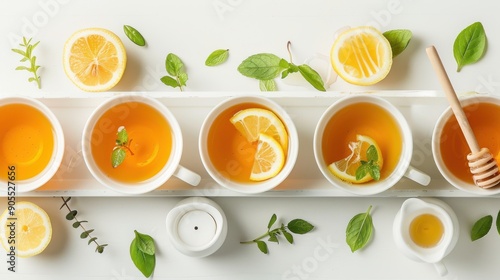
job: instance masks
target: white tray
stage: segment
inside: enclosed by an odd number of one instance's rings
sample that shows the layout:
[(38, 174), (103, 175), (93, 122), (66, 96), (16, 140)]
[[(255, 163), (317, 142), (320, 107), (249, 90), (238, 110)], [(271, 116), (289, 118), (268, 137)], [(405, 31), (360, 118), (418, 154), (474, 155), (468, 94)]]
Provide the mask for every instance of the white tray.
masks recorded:
[[(245, 195), (228, 190), (215, 183), (204, 169), (198, 153), (198, 133), (204, 118), (215, 105), (228, 97), (245, 93), (200, 92), (196, 93), (148, 93), (148, 95), (158, 99), (168, 107), (176, 117), (183, 131), (184, 149), (181, 164), (203, 176), (199, 187), (192, 187), (173, 177), (157, 190), (140, 196), (250, 196), (273, 197), (344, 197), (353, 195), (333, 187), (322, 175), (317, 167), (313, 153), (313, 134), (317, 121), (328, 106), (341, 97), (351, 93), (330, 92), (326, 93), (285, 93), (281, 92), (267, 93), (252, 93), (269, 97), (285, 108), (295, 123), (299, 136), (299, 153), (295, 167), (289, 177), (274, 190), (254, 195)], [(413, 130), (414, 148), (412, 165), (430, 175), (432, 179), (430, 184), (426, 187), (404, 178), (392, 188), (375, 196), (384, 197), (413, 197), (424, 196), (447, 197), (468, 197), (473, 195), (454, 188), (440, 175), (434, 162), (431, 150), (431, 135), (436, 120), (448, 105), (442, 93), (433, 91), (382, 91), (378, 92), (351, 94), (372, 94), (381, 96), (397, 106), (406, 118)], [(60, 121), (64, 131), (67, 143), (63, 163), (53, 179), (36, 191), (18, 194), (23, 196), (125, 196), (108, 189), (96, 181), (87, 169), (81, 154), (81, 137), (84, 123), (96, 106), (117, 92), (96, 95), (82, 94), (72, 98), (40, 98), (41, 101), (51, 108)]]

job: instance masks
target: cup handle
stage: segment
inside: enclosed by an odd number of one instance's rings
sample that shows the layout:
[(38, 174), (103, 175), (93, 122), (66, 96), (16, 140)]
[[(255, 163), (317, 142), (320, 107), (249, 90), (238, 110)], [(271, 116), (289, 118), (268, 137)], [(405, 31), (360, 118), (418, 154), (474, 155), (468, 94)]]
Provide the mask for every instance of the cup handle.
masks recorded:
[(404, 175), (406, 177), (424, 186), (426, 186), (430, 183), (431, 179), (430, 176), (419, 170), (415, 168), (410, 165), (406, 171)]
[(443, 263), (444, 262), (437, 262), (433, 264), (437, 272), (440, 277), (446, 276), (448, 273), (448, 271), (446, 267)]
[(197, 186), (200, 182), (202, 177), (198, 174), (180, 165), (179, 165), (173, 175), (183, 181), (193, 186)]

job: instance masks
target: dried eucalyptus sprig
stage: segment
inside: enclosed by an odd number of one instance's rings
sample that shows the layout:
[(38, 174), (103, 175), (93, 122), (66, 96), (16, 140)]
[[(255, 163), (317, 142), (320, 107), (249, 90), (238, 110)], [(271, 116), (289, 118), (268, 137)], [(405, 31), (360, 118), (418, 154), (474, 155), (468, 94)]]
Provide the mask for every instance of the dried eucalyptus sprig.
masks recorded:
[(64, 206), (65, 207), (67, 208), (69, 212), (66, 216), (67, 221), (68, 220), (74, 220), (74, 223), (72, 224), (73, 228), (77, 228), (79, 227), (84, 231), (80, 234), (80, 238), (84, 239), (89, 238), (88, 245), (89, 245), (93, 242), (97, 246), (95, 251), (99, 253), (103, 253), (104, 249), (109, 244), (104, 244), (100, 245), (96, 240), (99, 238), (95, 237), (92, 237), (91, 234), (94, 230), (95, 229), (91, 229), (87, 230), (83, 225), (83, 223), (87, 223), (89, 221), (83, 220), (81, 221), (76, 218), (77, 214), (78, 214), (77, 210), (72, 210), (67, 203), (71, 200), (71, 197), (66, 198), (62, 197), (60, 198), (63, 200), (63, 204), (60, 208), (61, 210)]
[(25, 66), (19, 66), (14, 70), (25, 70), (32, 73), (34, 75), (28, 79), (28, 82), (35, 82), (40, 90), (41, 86), (41, 79), (37, 72), (40, 67), (39, 65), (36, 65), (36, 56), (33, 56), (33, 51), (40, 42), (39, 41), (31, 45), (32, 37), (28, 40), (23, 36), (23, 43), (19, 44), (23, 49), (12, 49), (12, 51), (19, 54), (23, 57), (19, 62), (24, 62), (29, 61), (29, 67)]
[(293, 244), (294, 240), (293, 236), (290, 232), (297, 234), (305, 234), (311, 231), (315, 227), (306, 221), (301, 219), (295, 219), (289, 222), (286, 226), (282, 223), (280, 227), (271, 230), (271, 228), (277, 220), (276, 214), (273, 214), (268, 224), (268, 228), (267, 232), (260, 236), (255, 239), (248, 241), (240, 242), (240, 244), (251, 244), (255, 243), (258, 247), (261, 252), (268, 255), (268, 248), (267, 243), (261, 240), (269, 236), (268, 241), (277, 243), (279, 244), (278, 236), (282, 234), (289, 243)]

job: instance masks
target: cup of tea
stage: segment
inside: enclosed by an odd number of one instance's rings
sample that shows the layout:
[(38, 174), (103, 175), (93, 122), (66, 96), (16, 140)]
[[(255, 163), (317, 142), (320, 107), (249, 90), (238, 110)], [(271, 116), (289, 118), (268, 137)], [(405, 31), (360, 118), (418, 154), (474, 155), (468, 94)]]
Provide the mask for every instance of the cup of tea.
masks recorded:
[(60, 166), (64, 153), (65, 141), (62, 128), (57, 118), (49, 108), (36, 99), (24, 97), (8, 97), (0, 99), (0, 166), (4, 171), (0, 172), (0, 190), (10, 193), (34, 191), (52, 178)]
[(175, 117), (166, 106), (157, 100), (146, 96), (129, 94), (113, 97), (96, 108), (85, 124), (82, 139), (82, 149), (85, 162), (89, 170), (97, 181), (112, 190), (127, 194), (139, 194), (151, 191), (161, 186), (173, 175), (191, 185), (196, 186), (200, 181), (200, 176), (192, 171), (180, 165), (183, 148), (183, 143), (181, 129)]
[(351, 193), (361, 195), (370, 195), (382, 192), (392, 187), (404, 176), (422, 185), (428, 185), (430, 181), (429, 176), (410, 165), (413, 147), (412, 133), (406, 120), (396, 107), (384, 99), (376, 96), (360, 94), (347, 96), (336, 101), (322, 114), (315, 130), (313, 144), (315, 159), (320, 170), (326, 179), (334, 186)]
[[(500, 186), (489, 188), (482, 188), (475, 185), (468, 164), (467, 155), (471, 153), (464, 136), (450, 107), (448, 107), (439, 118), (434, 128), (432, 138), (432, 150), (434, 159), (440, 172), (447, 181), (456, 188), (472, 194), (481, 195), (491, 195), (500, 193)], [(500, 164), (500, 98), (492, 96), (482, 95), (468, 97), (461, 100), (461, 104), (480, 147), (484, 147), (488, 148), (499, 166)]]
[(202, 124), (199, 140), (199, 151), (204, 167), (212, 178), (223, 187), (242, 193), (252, 194), (270, 190), (282, 183), (293, 169), (298, 153), (299, 140), (295, 126), (292, 120), (282, 107), (268, 98), (256, 96), (241, 96), (226, 99), (212, 109)]
[(459, 226), (457, 217), (453, 210), (446, 204), (440, 200), (427, 198), (423, 199), (411, 198), (404, 201), (394, 220), (393, 227), (393, 232), (395, 243), (402, 253), (412, 260), (433, 264), (440, 276), (446, 275), (448, 271), (442, 261), (453, 249), (458, 241), (459, 233)]

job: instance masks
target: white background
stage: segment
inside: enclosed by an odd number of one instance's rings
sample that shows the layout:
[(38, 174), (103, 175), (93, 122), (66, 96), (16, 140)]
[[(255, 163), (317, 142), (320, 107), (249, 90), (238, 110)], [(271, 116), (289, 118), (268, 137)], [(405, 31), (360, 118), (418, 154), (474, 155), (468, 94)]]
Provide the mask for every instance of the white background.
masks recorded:
[[(89, 27), (102, 27), (112, 30), (121, 37), (127, 49), (128, 63), (125, 75), (114, 91), (145, 91), (168, 95), (178, 91), (162, 85), (158, 79), (165, 74), (164, 60), (169, 51), (178, 54), (186, 64), (189, 77), (187, 92), (258, 92), (258, 83), (239, 74), (235, 68), (247, 56), (260, 52), (269, 52), (287, 58), (286, 41), (291, 40), (294, 60), (299, 63), (316, 53), (328, 55), (335, 31), (344, 26), (377, 25), (382, 31), (403, 28), (412, 30), (414, 36), (407, 50), (395, 60), (390, 75), (379, 84), (365, 88), (350, 85), (340, 80), (333, 84), (329, 91), (392, 90), (440, 90), (425, 53), (425, 46), (435, 44), (458, 92), (476, 91), (498, 95), (500, 75), (498, 70), (500, 35), (496, 28), (500, 23), (498, 15), (499, 5), (494, 1), (385, 1), (262, 1), (225, 0), (153, 1), (62, 1), (50, 0), (28, 1), (0, 1), (0, 95), (18, 94), (43, 98), (80, 96), (93, 97), (100, 94), (82, 93), (65, 77), (61, 60), (64, 42), (74, 31)], [(182, 198), (178, 197), (120, 198), (74, 198), (70, 203), (89, 223), (101, 241), (110, 244), (101, 256), (94, 252), (64, 218), (65, 213), (59, 210), (60, 198), (26, 198), (38, 204), (50, 214), (54, 231), (51, 244), (41, 255), (18, 261), (19, 273), (8, 273), (6, 263), (0, 265), (0, 279), (144, 279), (130, 260), (128, 249), (135, 229), (154, 236), (159, 251), (154, 279), (439, 279), (432, 266), (409, 260), (397, 250), (392, 237), (392, 221), (404, 198), (308, 198), (221, 197), (213, 199), (225, 210), (229, 224), (228, 238), (222, 248), (213, 255), (202, 259), (193, 259), (178, 253), (168, 241), (164, 221), (167, 213)], [(455, 210), (460, 221), (460, 238), (456, 248), (444, 261), (450, 272), (448, 279), (497, 279), (500, 272), (497, 262), (500, 245), (500, 237), (494, 228), (484, 239), (471, 243), (468, 233), (474, 221), (487, 214), (495, 216), (500, 208), (497, 198), (442, 198)], [(266, 257), (253, 246), (239, 245), (239, 241), (253, 238), (264, 232), (269, 218), (275, 212), (284, 222), (300, 216), (318, 227), (311, 234), (296, 237), (296, 244), (270, 244), (270, 254)], [(452, 50), (454, 38), (462, 29), (476, 21), (482, 21), (488, 37), (488, 51), (481, 61), (456, 73)], [(9, 50), (22, 35), (42, 41), (36, 51), (41, 65), (42, 91), (25, 82), (29, 74), (12, 70), (18, 65), (18, 57)], [(367, 209), (369, 205), (373, 205), (374, 237), (367, 248), (353, 254), (345, 243), (345, 227), (352, 216)], [(230, 48), (230, 58), (225, 64), (215, 68), (204, 67), (203, 63), (208, 53), (219, 48)], [(121, 31), (124, 24), (135, 26), (145, 37), (149, 45), (145, 49), (133, 45)], [(280, 91), (276, 95), (287, 95), (294, 91), (308, 92), (313, 96), (322, 95), (311, 88), (290, 86), (279, 82)]]

